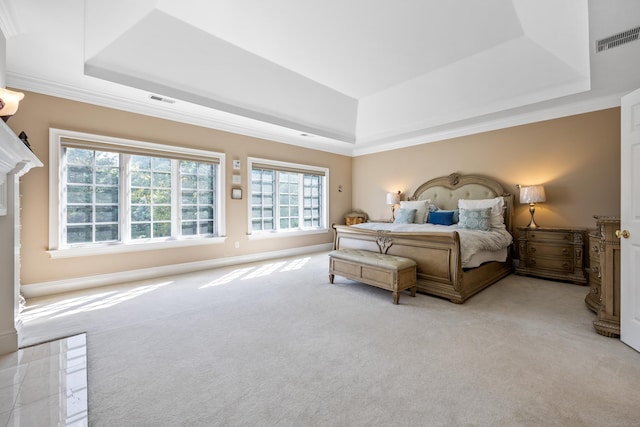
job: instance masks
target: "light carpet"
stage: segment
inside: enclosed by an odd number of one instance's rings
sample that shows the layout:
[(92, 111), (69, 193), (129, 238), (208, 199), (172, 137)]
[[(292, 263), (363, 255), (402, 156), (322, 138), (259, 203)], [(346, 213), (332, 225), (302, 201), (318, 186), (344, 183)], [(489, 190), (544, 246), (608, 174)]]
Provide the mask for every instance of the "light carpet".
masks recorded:
[(415, 299), (403, 292), (398, 306), (392, 304), (392, 293), (336, 276), (334, 286), (328, 283), (328, 254), (320, 253), (95, 289), (89, 291), (29, 300), (23, 315), (22, 346), (87, 331), (90, 424), (96, 426), (206, 426), (217, 425), (286, 426), (630, 426), (640, 424), (640, 354), (616, 339), (599, 336), (592, 327), (594, 315), (583, 303), (588, 287), (512, 275), (498, 282), (461, 305), (419, 293)]

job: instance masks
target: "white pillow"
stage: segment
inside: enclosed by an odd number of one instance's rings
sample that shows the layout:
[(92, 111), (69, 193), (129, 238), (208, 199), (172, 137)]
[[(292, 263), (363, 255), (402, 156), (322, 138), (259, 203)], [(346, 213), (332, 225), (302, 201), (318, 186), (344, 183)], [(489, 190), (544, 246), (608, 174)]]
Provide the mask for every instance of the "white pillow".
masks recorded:
[(481, 199), (477, 200), (463, 199), (458, 200), (458, 207), (462, 209), (478, 209), (491, 208), (491, 224), (492, 228), (505, 228), (503, 212), (504, 208), (504, 199), (501, 197), (497, 197), (492, 199)]
[(430, 199), (424, 199), (426, 200), (408, 201), (400, 201), (400, 209), (416, 209), (416, 213), (414, 218), (413, 223), (425, 223), (426, 221), (428, 210), (428, 204), (430, 203)]

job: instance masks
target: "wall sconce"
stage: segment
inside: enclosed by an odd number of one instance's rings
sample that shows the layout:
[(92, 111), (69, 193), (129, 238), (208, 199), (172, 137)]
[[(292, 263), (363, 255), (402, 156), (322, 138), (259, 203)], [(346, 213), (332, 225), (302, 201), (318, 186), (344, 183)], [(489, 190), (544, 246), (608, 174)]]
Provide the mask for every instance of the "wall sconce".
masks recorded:
[(4, 88), (0, 88), (0, 117), (6, 122), (13, 115), (17, 112), (19, 103), (24, 97), (23, 93), (11, 91)]
[(386, 204), (391, 205), (392, 217), (392, 221), (396, 220), (395, 219), (395, 205), (399, 204), (401, 191), (397, 191), (397, 193), (391, 192), (387, 193), (386, 198)]
[(531, 217), (528, 227), (533, 228), (539, 227), (534, 221), (535, 204), (537, 203), (546, 202), (546, 197), (545, 193), (544, 186), (540, 185), (528, 186), (521, 186), (519, 183), (515, 186), (520, 189), (520, 193), (519, 202), (525, 204), (529, 204), (529, 210)]

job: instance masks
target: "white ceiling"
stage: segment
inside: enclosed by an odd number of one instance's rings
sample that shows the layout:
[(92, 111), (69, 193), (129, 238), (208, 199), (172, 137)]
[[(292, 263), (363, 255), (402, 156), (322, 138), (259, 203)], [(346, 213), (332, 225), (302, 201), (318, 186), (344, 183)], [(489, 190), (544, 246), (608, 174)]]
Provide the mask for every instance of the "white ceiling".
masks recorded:
[[(640, 40), (595, 54), (595, 41), (640, 25), (640, 0), (451, 0), (325, 0), (319, 3), (296, 0), (109, 0), (1, 0), (0, 5), (0, 26), (7, 40), (7, 86), (344, 154), (358, 155), (578, 113), (617, 106), (621, 95), (640, 86)], [(171, 103), (149, 99), (151, 94), (177, 101)]]

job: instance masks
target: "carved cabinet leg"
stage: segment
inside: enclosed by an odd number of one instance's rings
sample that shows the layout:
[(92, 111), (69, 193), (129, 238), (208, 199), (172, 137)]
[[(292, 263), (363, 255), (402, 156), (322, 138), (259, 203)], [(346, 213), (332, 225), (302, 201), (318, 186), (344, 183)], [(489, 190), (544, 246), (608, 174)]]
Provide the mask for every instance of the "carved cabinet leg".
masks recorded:
[(329, 274), (329, 279), (331, 284), (335, 283), (334, 282), (334, 274)]

